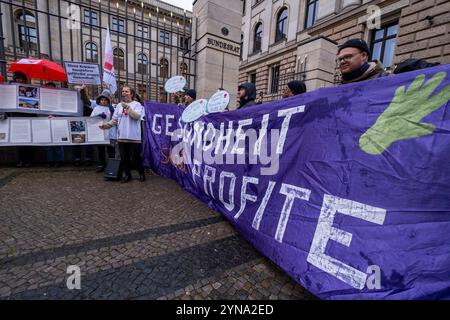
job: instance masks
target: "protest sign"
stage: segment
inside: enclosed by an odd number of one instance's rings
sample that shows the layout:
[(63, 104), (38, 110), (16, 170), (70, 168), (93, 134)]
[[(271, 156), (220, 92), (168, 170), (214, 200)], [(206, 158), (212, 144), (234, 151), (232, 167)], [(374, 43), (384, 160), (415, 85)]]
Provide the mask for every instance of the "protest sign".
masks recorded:
[(186, 79), (182, 76), (177, 75), (167, 80), (164, 87), (166, 92), (170, 93), (174, 93), (182, 91), (186, 84)]
[(207, 113), (206, 108), (208, 101), (205, 99), (200, 99), (193, 102), (187, 107), (184, 110), (182, 114), (182, 120), (186, 123), (191, 122), (196, 120)]
[(101, 85), (100, 69), (98, 64), (79, 62), (65, 62), (64, 64), (67, 76), (68, 82), (70, 84)]
[(213, 113), (220, 112), (224, 111), (229, 104), (230, 100), (230, 95), (227, 91), (223, 90), (217, 92), (208, 100), (207, 109), (207, 113)]

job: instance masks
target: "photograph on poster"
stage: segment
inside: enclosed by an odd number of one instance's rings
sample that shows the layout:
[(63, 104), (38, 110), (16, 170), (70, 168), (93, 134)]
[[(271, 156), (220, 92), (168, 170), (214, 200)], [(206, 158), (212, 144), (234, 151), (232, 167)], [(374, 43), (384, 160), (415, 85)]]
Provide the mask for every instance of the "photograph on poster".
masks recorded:
[(35, 87), (27, 86), (19, 86), (18, 89), (19, 97), (24, 97), (28, 98), (39, 99), (39, 88)]
[(37, 99), (33, 99), (29, 98), (19, 97), (19, 106), (20, 108), (31, 109), (39, 110), (39, 100)]
[(70, 121), (70, 124), (71, 132), (85, 132), (86, 130), (86, 121)]
[(84, 133), (76, 133), (78, 134), (73, 134), (71, 135), (72, 139), (72, 143), (76, 144), (85, 143), (86, 143), (86, 134)]

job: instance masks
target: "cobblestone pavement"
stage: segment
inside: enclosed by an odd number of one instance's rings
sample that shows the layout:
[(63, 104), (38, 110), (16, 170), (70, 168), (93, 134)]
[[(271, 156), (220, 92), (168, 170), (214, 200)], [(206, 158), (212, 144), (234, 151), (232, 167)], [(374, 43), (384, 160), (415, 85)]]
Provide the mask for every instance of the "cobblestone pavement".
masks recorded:
[[(128, 184), (104, 181), (103, 177), (90, 169), (65, 167), (58, 169), (33, 168), (25, 169), (0, 168), (0, 299), (226, 299), (316, 299), (282, 271), (257, 252), (218, 214), (179, 187), (174, 181), (150, 173), (145, 183), (134, 181)], [(78, 265), (81, 270), (81, 290), (69, 290), (66, 285), (68, 265)]]

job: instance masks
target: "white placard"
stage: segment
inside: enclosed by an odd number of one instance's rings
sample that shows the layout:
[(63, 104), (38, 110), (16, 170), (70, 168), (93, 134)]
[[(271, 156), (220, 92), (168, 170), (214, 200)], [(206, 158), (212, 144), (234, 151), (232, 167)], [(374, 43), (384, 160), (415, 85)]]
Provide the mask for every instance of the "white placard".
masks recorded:
[(65, 143), (70, 144), (69, 137), (68, 121), (64, 119), (63, 120), (53, 119), (51, 120), (52, 138), (54, 143), (65, 144)]
[(106, 131), (99, 128), (99, 126), (103, 123), (102, 119), (98, 119), (92, 118), (87, 120), (88, 141), (89, 142), (100, 142), (105, 140), (105, 133)]
[(10, 142), (13, 143), (31, 143), (31, 120), (29, 119), (10, 119)]
[(50, 120), (48, 119), (34, 119), (31, 121), (32, 131), (32, 137), (33, 143), (50, 143), (52, 142)]
[(170, 93), (174, 93), (182, 91), (186, 84), (186, 79), (182, 76), (177, 75), (167, 80), (164, 87), (166, 92)]
[(207, 106), (207, 112), (209, 113), (213, 113), (220, 112), (224, 111), (229, 104), (230, 100), (230, 94), (226, 91), (222, 90), (217, 92), (209, 99)]
[(0, 121), (0, 144), (3, 143), (7, 143), (9, 140), (9, 120), (2, 120), (4, 121)]
[(18, 103), (17, 98), (17, 87), (14, 85), (0, 85), (0, 110), (3, 109), (13, 109), (17, 108)]
[(76, 91), (55, 89), (49, 88), (41, 88), (40, 92), (41, 98), (41, 105), (40, 109), (43, 111), (54, 112), (60, 112), (77, 113), (78, 109), (78, 95)]
[(101, 85), (100, 74), (100, 69), (98, 64), (85, 63), (79, 62), (66, 62), (64, 63), (68, 81), (69, 84), (77, 84), (96, 85)]
[(195, 121), (196, 120), (202, 116), (206, 114), (206, 109), (208, 101), (205, 99), (201, 99), (193, 102), (187, 107), (185, 109), (182, 114), (182, 121), (186, 123)]

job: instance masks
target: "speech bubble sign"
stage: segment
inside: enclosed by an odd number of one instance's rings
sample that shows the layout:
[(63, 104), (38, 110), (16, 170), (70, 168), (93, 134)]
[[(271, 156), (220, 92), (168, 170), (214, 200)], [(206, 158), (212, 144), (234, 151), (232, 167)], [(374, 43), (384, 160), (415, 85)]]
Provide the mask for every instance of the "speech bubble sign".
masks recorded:
[(177, 75), (167, 80), (164, 87), (166, 92), (169, 93), (174, 93), (182, 91), (186, 84), (186, 79), (182, 76)]
[(200, 99), (193, 102), (183, 111), (182, 116), (182, 121), (186, 123), (192, 122), (196, 120), (207, 113), (206, 109), (208, 102), (206, 99)]
[(224, 111), (229, 104), (230, 100), (230, 95), (227, 91), (223, 90), (217, 92), (209, 99), (207, 107), (207, 112), (209, 113), (213, 113), (220, 112)]

